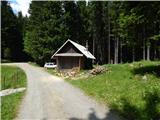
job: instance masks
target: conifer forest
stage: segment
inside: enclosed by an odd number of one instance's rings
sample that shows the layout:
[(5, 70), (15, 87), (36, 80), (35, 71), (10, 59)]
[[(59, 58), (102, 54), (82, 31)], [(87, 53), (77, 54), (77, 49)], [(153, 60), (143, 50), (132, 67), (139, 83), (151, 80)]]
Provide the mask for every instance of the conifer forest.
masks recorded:
[(68, 39), (70, 39), (84, 46), (88, 43), (89, 51), (96, 57), (95, 64), (114, 64), (130, 62), (144, 60), (160, 60), (160, 2), (156, 1), (87, 1), (89, 2), (83, 1), (32, 1), (29, 8), (29, 16), (23, 16), (21, 12), (15, 14), (12, 9), (8, 1), (1, 1), (1, 54), (2, 60), (5, 59), (13, 61), (26, 61), (30, 60), (42, 65), (47, 61), (51, 61), (51, 57), (58, 48)]

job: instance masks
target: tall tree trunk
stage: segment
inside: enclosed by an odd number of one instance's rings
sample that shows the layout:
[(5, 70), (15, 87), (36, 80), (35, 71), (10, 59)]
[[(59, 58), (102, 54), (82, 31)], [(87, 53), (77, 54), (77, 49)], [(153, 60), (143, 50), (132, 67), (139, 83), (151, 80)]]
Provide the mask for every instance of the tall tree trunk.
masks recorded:
[(143, 42), (143, 60), (145, 60), (145, 52), (146, 54), (145, 47), (145, 39)]
[(156, 59), (157, 54), (156, 47), (156, 42), (154, 42), (154, 56), (153, 57), (155, 61)]
[(135, 59), (135, 46), (133, 44), (132, 51), (132, 60), (134, 63)]
[(156, 57), (157, 53), (155, 47), (154, 49), (154, 60), (156, 60)]
[(118, 37), (116, 35), (114, 43), (114, 64), (117, 64), (118, 62)]
[[(93, 54), (95, 57), (95, 38), (93, 38)], [(96, 61), (94, 60), (91, 62), (94, 63)]]
[(121, 64), (123, 59), (122, 58), (122, 40), (120, 40), (120, 62)]
[(118, 50), (119, 42), (119, 38), (117, 36), (116, 47), (116, 63), (118, 63), (118, 59), (119, 49)]
[(116, 38), (115, 36), (114, 45), (114, 64), (116, 64)]
[(147, 60), (150, 60), (150, 45), (147, 45)]
[(110, 64), (111, 63), (110, 60), (110, 1), (108, 1), (108, 63)]
[(143, 41), (143, 60), (145, 60), (145, 52), (146, 54), (145, 45), (145, 38), (146, 40), (145, 31), (145, 25), (143, 28), (143, 39), (142, 37)]

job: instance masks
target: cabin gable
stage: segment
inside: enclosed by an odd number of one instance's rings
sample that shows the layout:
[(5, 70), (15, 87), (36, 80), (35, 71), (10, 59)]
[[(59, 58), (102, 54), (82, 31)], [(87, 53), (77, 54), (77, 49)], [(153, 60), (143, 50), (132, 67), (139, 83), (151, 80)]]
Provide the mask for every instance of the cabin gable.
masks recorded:
[(65, 46), (63, 46), (63, 48), (57, 53), (81, 53), (74, 45), (69, 42), (68, 43), (67, 42)]

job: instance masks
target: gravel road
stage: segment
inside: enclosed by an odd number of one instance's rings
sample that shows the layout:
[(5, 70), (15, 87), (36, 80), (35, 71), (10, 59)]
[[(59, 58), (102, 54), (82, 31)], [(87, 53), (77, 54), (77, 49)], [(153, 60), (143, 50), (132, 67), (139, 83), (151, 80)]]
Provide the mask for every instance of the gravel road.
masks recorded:
[(44, 69), (30, 65), (27, 63), (16, 63), (14, 64), (20, 67), (26, 72), (28, 80), (28, 84), (26, 94), (22, 102), (18, 115), (16, 119), (19, 120), (72, 120), (119, 120), (119, 117), (112, 112), (106, 107), (105, 106), (98, 103), (89, 97), (85, 95), (82, 91), (77, 88), (74, 87), (66, 82), (62, 79), (58, 77), (52, 75), (46, 72), (45, 71)]

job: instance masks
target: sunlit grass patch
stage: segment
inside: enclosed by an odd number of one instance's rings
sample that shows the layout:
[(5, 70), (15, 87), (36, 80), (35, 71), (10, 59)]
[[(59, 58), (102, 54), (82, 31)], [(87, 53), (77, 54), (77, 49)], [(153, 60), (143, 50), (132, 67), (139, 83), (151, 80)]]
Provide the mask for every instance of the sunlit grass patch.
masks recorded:
[[(159, 75), (160, 67), (160, 62), (142, 61), (141, 62), (137, 62), (124, 64), (112, 65), (105, 65), (105, 67), (111, 72), (106, 72), (106, 73), (85, 79), (73, 80), (66, 80), (69, 82), (85, 91), (88, 95), (95, 97), (98, 100), (103, 102), (111, 108), (117, 111), (124, 117), (128, 119), (132, 119), (141, 120), (145, 120), (154, 119), (159, 117), (160, 119), (160, 110), (158, 107), (160, 104), (160, 79)], [(147, 112), (152, 110), (150, 110), (151, 109), (155, 112), (153, 115), (153, 112)], [(150, 107), (149, 105), (148, 103), (150, 103)], [(136, 72), (139, 71), (140, 69), (140, 72)]]
[[(1, 67), (1, 83), (2, 89), (17, 88), (22, 87), (26, 87), (27, 82), (26, 79), (27, 79), (26, 75), (23, 70), (15, 66), (11, 66), (3, 65)], [(18, 108), (19, 110), (19, 106), (21, 103), (21, 99), (22, 101), (25, 92), (19, 92), (21, 93), (16, 93), (1, 97), (1, 119), (4, 120), (10, 120), (15, 118), (17, 114)]]

